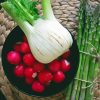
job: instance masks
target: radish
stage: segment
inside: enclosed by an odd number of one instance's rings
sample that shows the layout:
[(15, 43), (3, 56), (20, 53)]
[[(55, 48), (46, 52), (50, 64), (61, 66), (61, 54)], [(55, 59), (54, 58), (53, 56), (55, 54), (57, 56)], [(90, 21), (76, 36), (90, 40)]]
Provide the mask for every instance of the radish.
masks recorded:
[(54, 74), (53, 82), (54, 81), (56, 83), (60, 83), (64, 81), (65, 77), (64, 73), (62, 71), (58, 71), (58, 72)]
[(23, 53), (29, 53), (30, 52), (30, 48), (28, 44), (29, 43), (23, 42), (22, 42), (20, 46), (20, 51)]
[(33, 68), (36, 72), (40, 72), (44, 70), (44, 64), (36, 62), (35, 64), (34, 62)]
[(17, 45), (17, 42), (14, 46), (14, 50), (18, 52), (21, 52), (20, 48), (20, 44), (18, 43)]
[[(35, 78), (36, 77), (36, 73), (33, 69), (33, 68), (28, 67), (30, 68), (25, 68), (24, 73), (25, 77), (28, 78), (32, 78), (32, 77)], [(33, 76), (34, 76), (35, 77), (33, 77)]]
[(18, 64), (21, 62), (21, 57), (19, 53), (15, 51), (10, 51), (9, 53), (8, 51), (7, 58), (8, 62), (11, 64), (17, 65)]
[(51, 82), (53, 78), (53, 77), (52, 73), (46, 70), (44, 71), (39, 73), (38, 78), (40, 82), (41, 83), (45, 85), (49, 85)]
[(58, 69), (59, 71), (61, 66), (59, 61), (55, 60), (49, 64), (49, 70), (54, 73), (58, 71)]
[(62, 59), (64, 60), (61, 60), (61, 70), (64, 72), (66, 72), (70, 70), (71, 68), (70, 64), (66, 59)]
[(23, 61), (27, 66), (32, 67), (35, 61), (35, 59), (31, 53), (28, 53), (23, 56)]
[(14, 68), (14, 72), (15, 76), (19, 77), (23, 77), (24, 75), (24, 67), (21, 63), (20, 65), (18, 65)]
[(70, 51), (69, 49), (68, 51), (63, 54), (62, 57), (63, 58), (65, 59), (69, 57), (71, 52)]
[(41, 93), (45, 90), (45, 88), (40, 82), (36, 81), (34, 81), (32, 85), (32, 90), (36, 92)]

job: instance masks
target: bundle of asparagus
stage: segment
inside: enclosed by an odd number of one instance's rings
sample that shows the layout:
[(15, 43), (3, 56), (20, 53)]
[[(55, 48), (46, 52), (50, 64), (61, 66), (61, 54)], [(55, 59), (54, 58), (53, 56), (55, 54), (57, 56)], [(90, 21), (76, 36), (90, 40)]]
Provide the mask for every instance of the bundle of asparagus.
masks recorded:
[(92, 100), (93, 98), (93, 93), (90, 92), (93, 90), (91, 90), (95, 83), (97, 82), (96, 79), (99, 70), (100, 64), (100, 47), (99, 48), (100, 44), (100, 5), (99, 5), (95, 8), (94, 9), (89, 5), (89, 1), (87, 0), (80, 0), (81, 5), (80, 3), (79, 17), (78, 36), (77, 42), (79, 47), (80, 53), (80, 59), (79, 68), (75, 79), (70, 85), (67, 89), (67, 91), (66, 100)]

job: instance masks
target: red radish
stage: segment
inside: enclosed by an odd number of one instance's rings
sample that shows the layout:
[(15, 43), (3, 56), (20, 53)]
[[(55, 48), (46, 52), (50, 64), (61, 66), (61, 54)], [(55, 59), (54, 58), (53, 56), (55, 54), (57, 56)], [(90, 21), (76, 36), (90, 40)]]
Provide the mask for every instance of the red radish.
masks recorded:
[(14, 72), (15, 76), (19, 77), (23, 77), (24, 75), (24, 67), (21, 63), (20, 65), (18, 65), (14, 68)]
[(20, 44), (15, 44), (14, 46), (14, 50), (18, 52), (20, 52)]
[(59, 61), (55, 60), (49, 64), (49, 67), (50, 71), (54, 73), (58, 71), (58, 69), (59, 71), (61, 66)]
[(30, 48), (28, 44), (29, 43), (23, 42), (22, 42), (20, 46), (21, 52), (24, 53), (29, 53), (30, 52)]
[(27, 39), (25, 35), (22, 37), (22, 38), (24, 42), (27, 42)]
[(35, 61), (35, 59), (31, 53), (28, 53), (23, 56), (23, 61), (27, 66), (32, 67)]
[(70, 55), (70, 50), (69, 50), (63, 54), (62, 57), (65, 59), (69, 57)]
[(40, 72), (44, 70), (44, 64), (40, 63), (36, 63), (38, 62), (34, 63), (33, 68), (36, 72)]
[(45, 85), (49, 85), (53, 78), (52, 72), (51, 74), (50, 72), (46, 70), (44, 71), (39, 73), (38, 78), (40, 82), (41, 83)]
[(40, 82), (36, 81), (34, 81), (32, 85), (32, 90), (39, 93), (43, 92), (45, 89), (45, 88)]
[(61, 69), (64, 73), (65, 72), (69, 71), (71, 67), (69, 62), (65, 59), (64, 58), (61, 62)]
[(59, 71), (55, 74), (54, 75), (53, 81), (56, 83), (60, 83), (64, 81), (65, 77), (64, 73), (61, 71)]
[(33, 83), (34, 79), (32, 78), (25, 78), (25, 82), (30, 85)]
[(35, 78), (37, 74), (36, 73), (33, 69), (34, 68), (29, 67), (27, 68), (25, 68), (24, 73), (25, 77), (28, 78)]
[(21, 59), (21, 57), (19, 53), (15, 51), (10, 51), (7, 55), (7, 59), (10, 64), (12, 64), (16, 65), (20, 63)]

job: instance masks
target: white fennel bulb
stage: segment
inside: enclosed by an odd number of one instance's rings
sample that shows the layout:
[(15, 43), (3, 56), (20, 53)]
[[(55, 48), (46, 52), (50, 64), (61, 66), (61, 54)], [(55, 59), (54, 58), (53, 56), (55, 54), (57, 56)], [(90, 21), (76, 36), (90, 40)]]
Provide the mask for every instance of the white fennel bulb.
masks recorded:
[[(30, 15), (29, 17), (28, 14), (26, 20), (24, 18), (24, 20), (19, 17), (15, 17), (16, 14), (14, 13), (17, 11), (9, 11), (10, 8), (11, 10), (11, 4), (13, 8), (14, 6), (13, 2), (7, 3), (7, 2), (2, 4), (3, 8), (12, 16), (23, 31), (25, 34), (28, 40), (31, 51), (34, 56), (39, 62), (44, 63), (49, 63), (54, 60), (60, 56), (65, 52), (72, 46), (73, 40), (71, 35), (69, 31), (60, 24), (55, 17), (51, 8), (50, 0), (42, 0), (42, 4), (43, 10), (44, 18), (39, 18), (35, 20), (32, 19)], [(22, 4), (19, 2), (16, 4), (21, 10), (22, 8), (23, 12), (27, 14), (28, 13), (26, 9), (21, 5), (21, 7), (18, 3)], [(14, 0), (15, 2), (18, 0)]]

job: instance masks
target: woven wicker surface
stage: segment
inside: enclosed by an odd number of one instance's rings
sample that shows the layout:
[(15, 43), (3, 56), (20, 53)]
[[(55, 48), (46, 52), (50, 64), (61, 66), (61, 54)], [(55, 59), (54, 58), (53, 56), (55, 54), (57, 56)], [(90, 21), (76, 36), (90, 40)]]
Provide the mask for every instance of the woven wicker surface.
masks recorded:
[[(77, 11), (78, 13), (80, 3), (79, 0), (51, 0), (53, 1), (52, 6), (53, 4), (53, 9), (57, 19), (58, 19), (60, 23), (61, 23), (72, 32), (72, 34), (76, 35), (77, 33), (76, 34), (77, 25), (77, 21), (78, 17), (77, 16)], [(58, 94), (51, 97), (45, 98), (30, 97), (20, 92), (13, 87), (7, 79), (4, 73), (1, 62), (1, 58), (0, 59), (0, 89), (3, 93), (7, 99), (8, 100), (66, 100), (64, 99), (65, 97), (65, 93), (66, 95), (65, 91), (62, 92)], [(16, 25), (16, 24), (12, 19), (10, 16), (8, 16), (6, 12), (2, 9), (0, 11), (0, 57), (1, 55), (1, 53), (4, 42), (6, 38), (10, 32)], [(97, 83), (95, 90), (94, 97), (95, 95), (95, 100), (100, 100), (100, 87)], [(91, 0), (93, 4), (94, 5), (98, 3), (100, 3), (100, 0)], [(41, 9), (41, 7), (39, 4), (38, 9)], [(100, 81), (100, 78), (97, 79)]]

